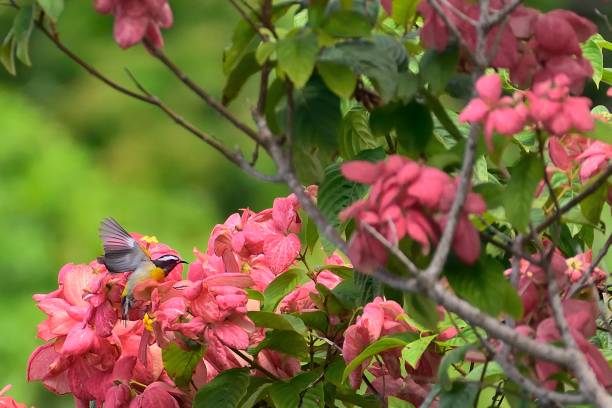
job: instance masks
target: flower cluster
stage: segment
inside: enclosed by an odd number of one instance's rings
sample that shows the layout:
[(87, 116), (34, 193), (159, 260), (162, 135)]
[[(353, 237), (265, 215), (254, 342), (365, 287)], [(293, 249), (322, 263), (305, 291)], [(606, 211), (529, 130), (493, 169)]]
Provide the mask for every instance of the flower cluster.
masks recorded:
[[(160, 348), (156, 345), (149, 345), (144, 334), (148, 331), (141, 320), (148, 306), (141, 292), (129, 317), (137, 320), (124, 322), (118, 320), (122, 292), (126, 283), (126, 276), (110, 274), (101, 264), (94, 262), (84, 265), (68, 264), (60, 270), (58, 278), (59, 288), (48, 294), (34, 296), (38, 306), (47, 316), (46, 320), (38, 326), (38, 336), (47, 343), (37, 348), (29, 358), (27, 379), (42, 381), (48, 389), (58, 394), (72, 393), (79, 404), (85, 404), (89, 401), (107, 402), (107, 406), (125, 406), (118, 402), (125, 399), (129, 402), (131, 381), (147, 388), (135, 390), (145, 395), (158, 393), (160, 388), (153, 385), (159, 381), (173, 388), (164, 373)], [(177, 253), (153, 238), (134, 235), (145, 249), (154, 257)], [(167, 282), (175, 282), (181, 277), (180, 267), (167, 276)], [(182, 392), (175, 390), (167, 394), (180, 399)], [(151, 282), (144, 282), (145, 286), (150, 287)]]
[(161, 28), (170, 28), (173, 23), (173, 15), (167, 0), (95, 0), (94, 4), (96, 11), (105, 14), (110, 14), (115, 16), (114, 30), (114, 38), (121, 48), (128, 48), (140, 42), (145, 38), (151, 42), (154, 46), (159, 48), (163, 47), (163, 38), (161, 32)]
[[(239, 214), (234, 214), (213, 229), (206, 252), (194, 250), (196, 257), (184, 279), (179, 265), (161, 282), (151, 279), (140, 282), (134, 288), (134, 304), (126, 321), (119, 320), (122, 292), (126, 284), (126, 274), (112, 274), (95, 261), (85, 265), (68, 264), (61, 269), (58, 279), (59, 288), (49, 294), (33, 296), (39, 307), (48, 317), (38, 327), (38, 336), (47, 343), (37, 348), (31, 355), (28, 366), (28, 380), (42, 381), (50, 391), (60, 394), (72, 393), (79, 404), (86, 406), (88, 401), (95, 401), (108, 407), (151, 406), (152, 401), (163, 401), (162, 406), (187, 406), (197, 389), (225, 370), (246, 366), (248, 362), (236, 352), (256, 346), (264, 339), (264, 330), (256, 327), (247, 316), (248, 310), (259, 310), (259, 302), (248, 300), (246, 288), (263, 291), (276, 276), (287, 271), (296, 261), (301, 245), (297, 234), (301, 227), (296, 197), (276, 198), (272, 208), (256, 213), (248, 209)], [(191, 387), (177, 387), (163, 367), (161, 350), (168, 347), (171, 342), (186, 350), (200, 344), (206, 352), (195, 367)], [(297, 286), (279, 302), (278, 313), (300, 312), (317, 310), (319, 305), (315, 300), (317, 283), (332, 290), (342, 279), (327, 270), (322, 270), (312, 277), (312, 281)], [(299, 359), (265, 348), (256, 355), (257, 364), (280, 379), (289, 379), (301, 371)], [(154, 259), (166, 254), (179, 255), (166, 245), (159, 244), (155, 238), (131, 234)], [(344, 265), (343, 260), (335, 255), (325, 260), (326, 264)]]
[[(511, 80), (518, 85), (528, 87), (532, 84), (550, 80), (562, 73), (568, 76), (572, 93), (582, 92), (585, 80), (591, 77), (593, 70), (589, 62), (582, 55), (580, 44), (597, 32), (594, 24), (570, 11), (564, 10), (555, 10), (545, 13), (519, 5), (509, 16), (508, 23), (493, 28), (487, 35), (487, 49), (489, 53), (496, 52), (490, 66), (497, 68), (505, 68), (509, 70)], [(460, 0), (451, 0), (439, 6), (451, 23), (457, 28), (469, 50), (474, 53), (476, 46), (476, 28), (469, 19), (477, 22), (481, 14), (479, 3)], [(421, 36), (424, 46), (442, 51), (447, 47), (450, 39), (450, 31), (445, 22), (429, 2), (420, 2), (419, 9), (425, 21)], [(490, 5), (492, 12), (500, 9), (505, 5), (503, 0), (493, 0)]]
[[(380, 354), (380, 360), (372, 364), (371, 358), (366, 360), (349, 375), (349, 382), (355, 389), (360, 386), (365, 370), (376, 378), (371, 382), (377, 392), (385, 397), (393, 396), (410, 402), (418, 406), (423, 402), (429, 393), (430, 385), (436, 376), (441, 358), (432, 343), (424, 352), (413, 368), (407, 362), (401, 368), (401, 348), (396, 348), (385, 351)], [(357, 318), (355, 323), (347, 328), (344, 335), (343, 356), (347, 364), (354, 359), (371, 344), (385, 336), (407, 332), (417, 333), (417, 330), (406, 322), (406, 313), (398, 303), (378, 297), (364, 307), (363, 314)], [(456, 331), (452, 328), (439, 334), (438, 340), (447, 340), (455, 335)], [(407, 375), (402, 376), (402, 368), (406, 371)]]
[[(438, 169), (419, 164), (400, 156), (391, 156), (384, 161), (375, 164), (363, 161), (348, 162), (342, 166), (342, 171), (346, 178), (360, 183), (373, 185), (368, 198), (357, 202), (341, 213), (341, 219), (356, 219), (357, 229), (350, 241), (349, 255), (357, 267), (366, 270), (385, 264), (388, 256), (386, 248), (366, 229), (366, 225), (375, 229), (394, 245), (398, 243), (406, 236), (420, 244), (424, 253), (428, 253), (432, 244), (436, 244), (446, 224), (448, 214), (457, 191), (457, 181)], [(469, 218), (469, 214), (482, 214), (485, 210), (485, 204), (481, 197), (474, 193), (469, 193), (458, 222), (452, 247), (455, 254), (465, 263), (473, 263), (478, 259), (480, 252), (480, 238)]]
[[(556, 279), (563, 302), (563, 312), (570, 328), (570, 332), (580, 350), (584, 353), (599, 382), (606, 388), (612, 386), (612, 371), (600, 352), (588, 339), (595, 335), (595, 326), (598, 310), (594, 300), (568, 298), (568, 294), (572, 285), (577, 282), (590, 270), (592, 254), (590, 250), (567, 259), (557, 248), (550, 257), (550, 267)], [(519, 281), (518, 290), (523, 303), (524, 311), (523, 317), (518, 323), (517, 331), (532, 336), (543, 342), (556, 342), (562, 340), (553, 317), (547, 288), (548, 283), (546, 272), (538, 265), (532, 264), (525, 260), (521, 260), (519, 270)], [(535, 371), (538, 377), (547, 388), (554, 389), (557, 383), (556, 376), (561, 370), (557, 365), (543, 361), (537, 361), (535, 365)], [(607, 277), (605, 272), (598, 268), (593, 268), (592, 275), (588, 278), (597, 286), (604, 285)], [(536, 261), (542, 258), (538, 255), (533, 255)], [(505, 272), (508, 276), (513, 272), (509, 269)]]
[(18, 403), (12, 398), (8, 396), (5, 396), (5, 393), (9, 391), (11, 389), (11, 385), (8, 385), (1, 389), (0, 390), (0, 407), (5, 408), (27, 408), (25, 404)]
[(500, 77), (495, 74), (489, 74), (480, 78), (476, 83), (477, 97), (471, 100), (461, 113), (459, 118), (461, 122), (483, 123), (485, 134), (490, 149), (494, 132), (504, 135), (511, 136), (522, 131), (527, 124), (531, 124), (551, 135), (560, 137), (567, 134), (571, 131), (586, 132), (594, 128), (594, 120), (590, 110), (591, 102), (588, 98), (569, 96), (569, 78), (564, 74), (557, 75), (554, 79), (541, 82), (535, 85), (532, 90), (526, 92), (526, 102), (523, 93), (515, 92), (512, 97), (508, 96), (502, 96), (502, 85)]

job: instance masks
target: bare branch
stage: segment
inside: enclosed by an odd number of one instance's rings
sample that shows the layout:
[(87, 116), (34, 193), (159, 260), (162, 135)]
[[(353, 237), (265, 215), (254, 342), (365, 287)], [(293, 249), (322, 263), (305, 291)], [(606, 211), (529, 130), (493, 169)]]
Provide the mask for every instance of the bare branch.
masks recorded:
[(161, 49), (157, 48), (147, 40), (145, 38), (144, 42), (151, 54), (159, 60), (182, 82), (191, 90), (208, 104), (213, 109), (253, 140), (260, 141), (257, 132), (242, 122), (231, 112), (227, 108), (217, 101), (183, 72), (173, 61), (169, 59)]
[(487, 31), (499, 23), (507, 16), (513, 12), (522, 2), (521, 0), (511, 0), (506, 6), (502, 8), (497, 11), (490, 14), (485, 23), (485, 28)]
[(477, 61), (474, 55), (465, 42), (461, 33), (457, 27), (448, 17), (437, 0), (428, 0), (429, 3), (435, 11), (440, 17), (444, 22), (448, 28), (453, 34), (456, 40), (462, 47), (467, 54), (472, 60)]

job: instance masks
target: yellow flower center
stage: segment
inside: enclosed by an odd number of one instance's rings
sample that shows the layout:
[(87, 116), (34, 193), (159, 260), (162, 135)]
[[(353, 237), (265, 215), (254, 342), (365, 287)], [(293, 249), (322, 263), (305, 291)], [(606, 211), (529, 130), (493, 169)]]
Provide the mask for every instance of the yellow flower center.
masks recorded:
[(158, 238), (157, 240), (156, 236), (142, 236), (141, 239), (141, 241), (149, 244), (157, 244), (158, 242)]
[(154, 317), (149, 316), (149, 315), (150, 314), (146, 313), (143, 318), (143, 322), (144, 326), (147, 331), (152, 332), (153, 330), (153, 324), (156, 320), (156, 318)]
[(566, 260), (566, 263), (569, 269), (578, 271), (582, 270), (583, 266), (583, 262), (576, 258), (571, 258)]

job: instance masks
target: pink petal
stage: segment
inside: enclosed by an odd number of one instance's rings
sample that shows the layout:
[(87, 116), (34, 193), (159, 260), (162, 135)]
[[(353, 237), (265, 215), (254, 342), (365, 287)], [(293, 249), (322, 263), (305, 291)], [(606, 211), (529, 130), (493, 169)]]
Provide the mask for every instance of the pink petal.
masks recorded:
[(294, 262), (299, 253), (301, 246), (299, 238), (294, 234), (290, 234), (286, 236), (277, 235), (267, 240), (264, 244), (264, 255), (266, 262), (272, 271), (277, 274), (286, 271)]
[(472, 99), (466, 107), (464, 108), (459, 117), (459, 122), (471, 122), (475, 123), (483, 121), (488, 112), (489, 112), (490, 108), (482, 99)]
[(344, 176), (348, 179), (359, 183), (366, 184), (373, 184), (379, 176), (379, 169), (380, 167), (376, 164), (366, 161), (353, 161), (342, 164), (341, 170)]
[(480, 97), (485, 103), (489, 104), (493, 104), (497, 102), (500, 98), (502, 94), (501, 81), (500, 77), (496, 74), (489, 74), (481, 77), (476, 83), (476, 89)]
[(91, 328), (87, 326), (83, 328), (77, 325), (69, 332), (64, 342), (61, 353), (66, 356), (83, 354), (90, 350), (93, 343), (95, 336), (94, 332)]

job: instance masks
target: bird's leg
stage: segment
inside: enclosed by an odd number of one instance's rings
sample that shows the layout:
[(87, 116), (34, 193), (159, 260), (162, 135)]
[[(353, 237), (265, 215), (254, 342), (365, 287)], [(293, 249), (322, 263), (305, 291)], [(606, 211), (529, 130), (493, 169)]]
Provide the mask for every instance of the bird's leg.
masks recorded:
[(122, 309), (122, 319), (127, 322), (128, 318), (129, 309), (130, 309), (132, 303), (132, 299), (130, 295), (125, 295), (127, 296), (122, 297), (121, 301)]

